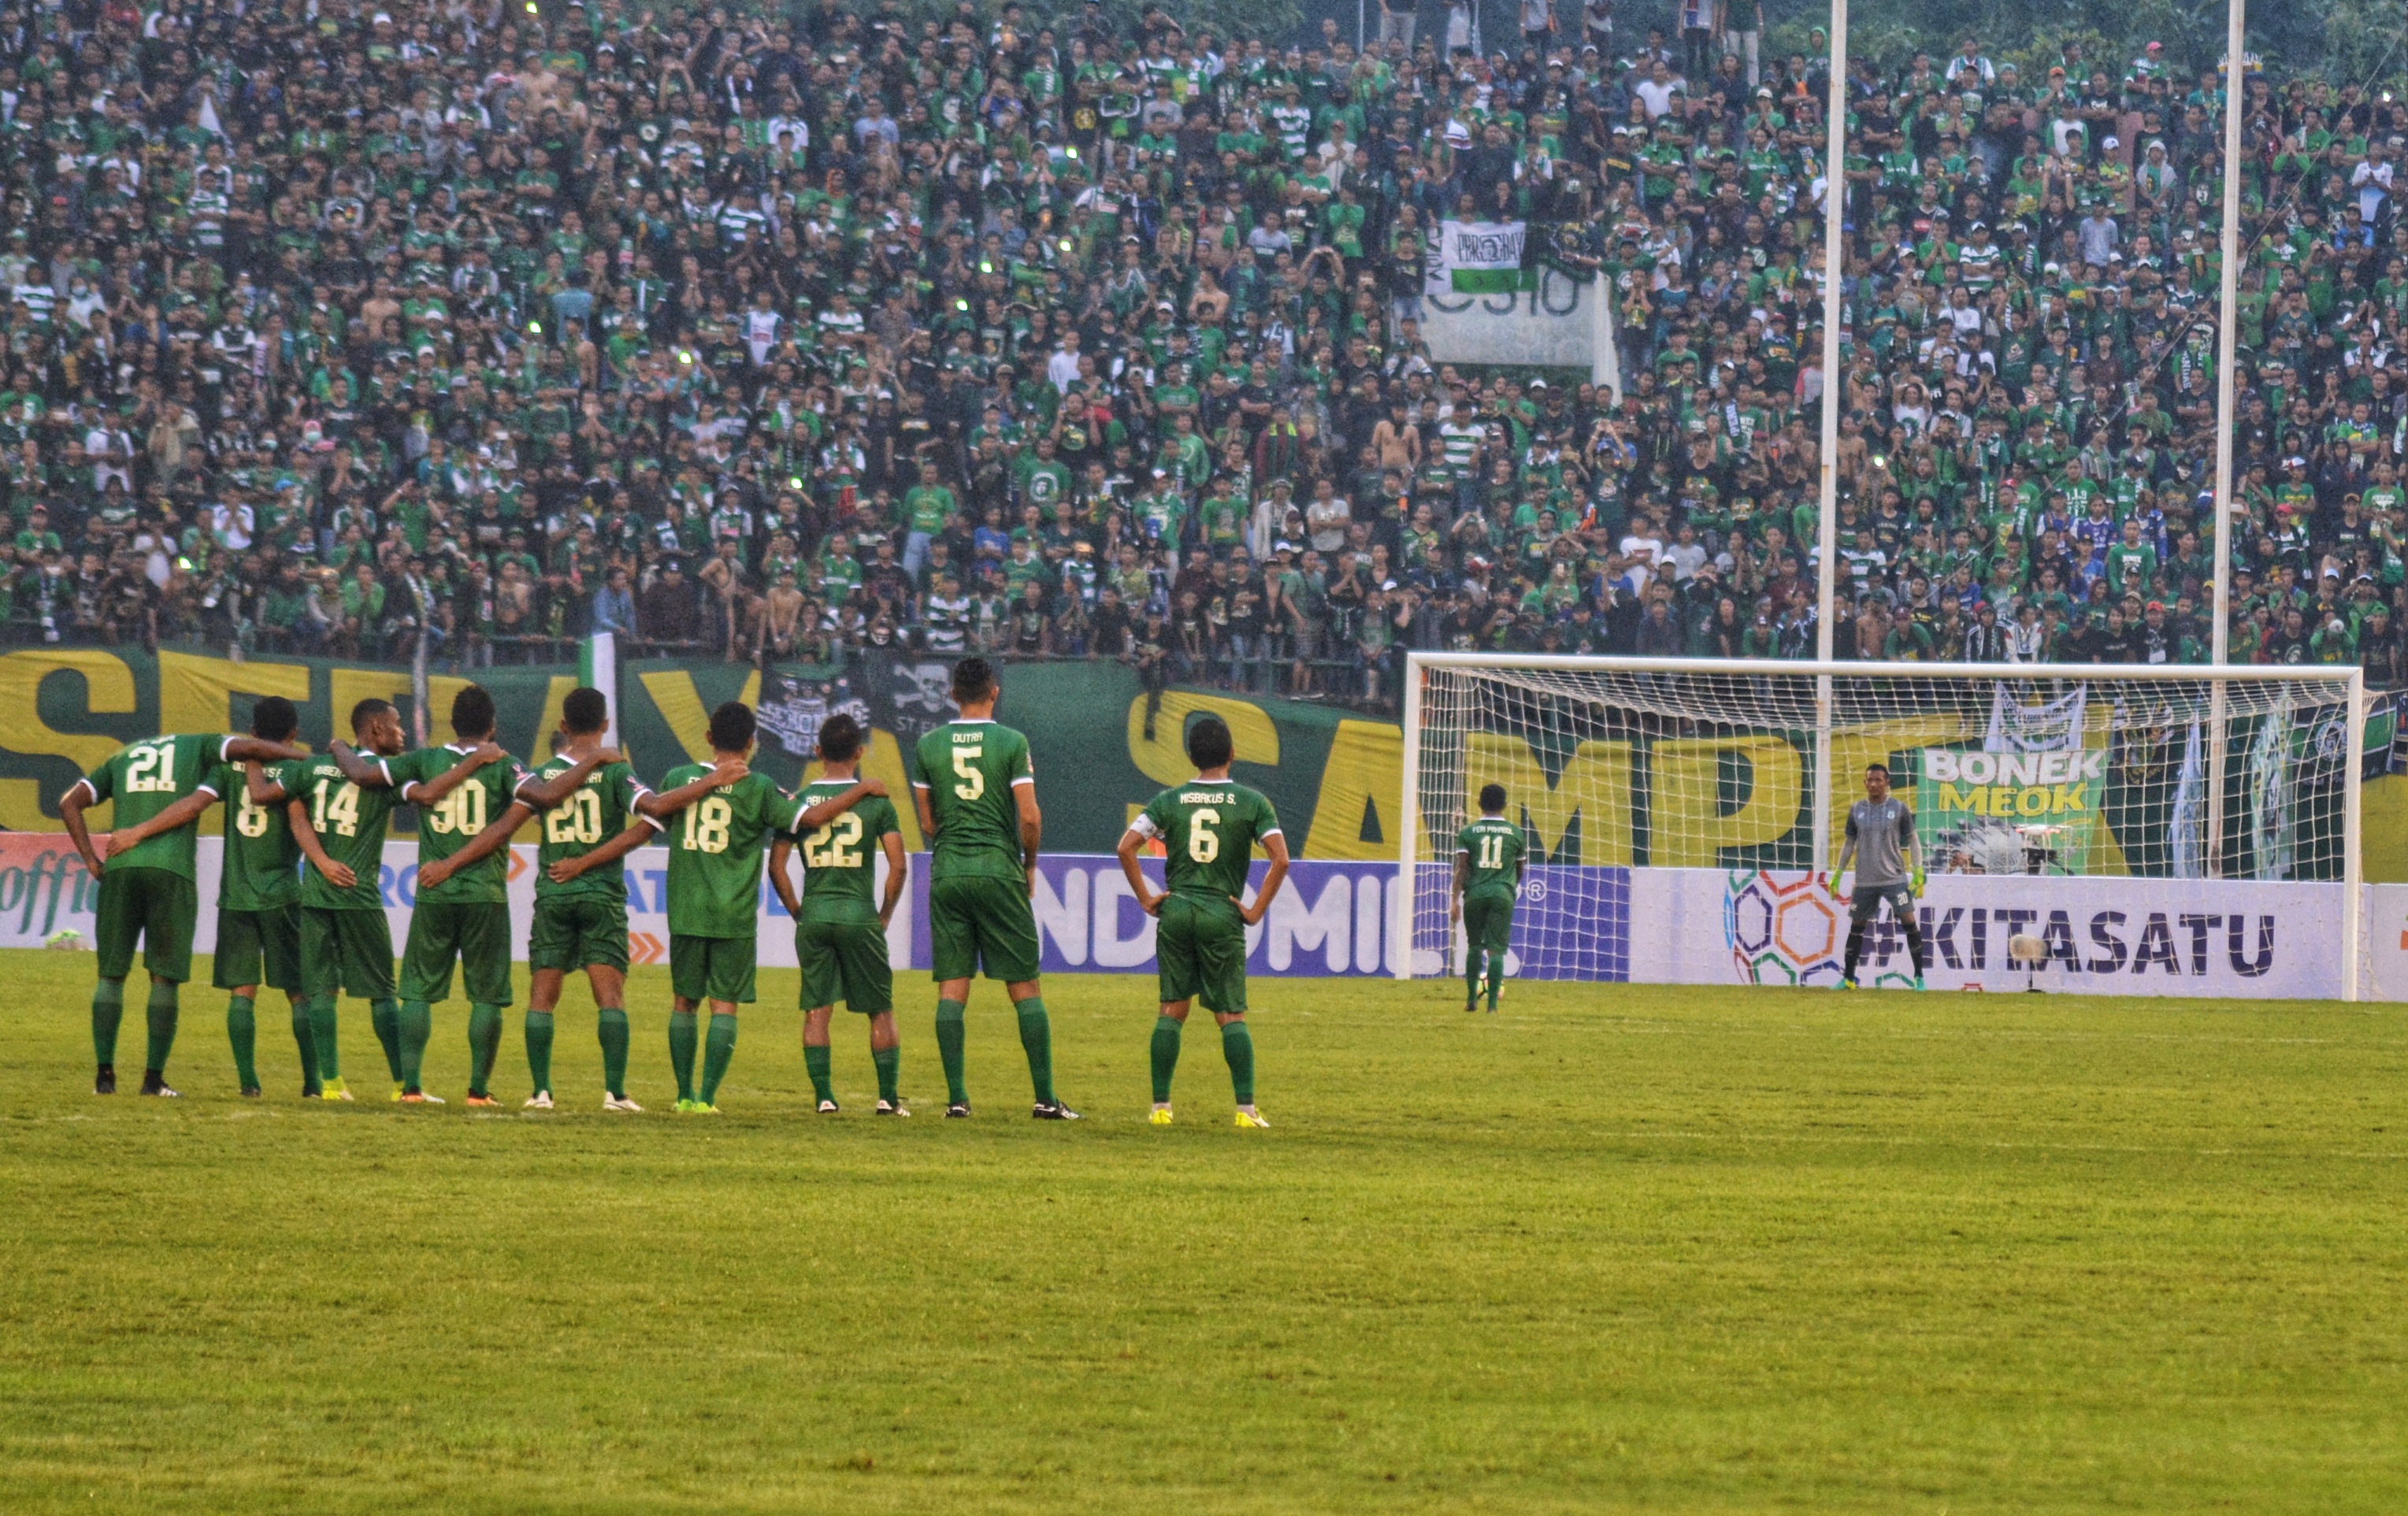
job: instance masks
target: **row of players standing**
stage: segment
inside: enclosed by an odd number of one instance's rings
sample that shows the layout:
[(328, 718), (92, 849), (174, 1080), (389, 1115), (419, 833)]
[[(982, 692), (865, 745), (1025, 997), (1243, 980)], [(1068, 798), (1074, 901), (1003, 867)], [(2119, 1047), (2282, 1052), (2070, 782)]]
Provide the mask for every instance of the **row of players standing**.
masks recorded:
[[(672, 991), (669, 1040), (680, 1112), (710, 1114), (736, 1046), (738, 1006), (753, 1002), (762, 865), (796, 923), (807, 1062), (821, 1112), (836, 1112), (828, 1049), (835, 1004), (869, 1018), (881, 1115), (905, 1116), (885, 931), (908, 880), (897, 814), (882, 783), (857, 776), (864, 734), (851, 716), (832, 716), (819, 734), (824, 777), (791, 795), (749, 768), (756, 717), (737, 701), (709, 718), (713, 762), (679, 766), (654, 791), (603, 740), (609, 711), (601, 692), (580, 688), (565, 699), (555, 756), (531, 772), (495, 745), (492, 696), (472, 684), (452, 702), (453, 743), (410, 751), (392, 704), (365, 700), (351, 711), (353, 740), (315, 756), (293, 745), (299, 713), (281, 697), (257, 702), (251, 737), (164, 736), (127, 746), (70, 788), (60, 808), (66, 829), (100, 886), (95, 932), (99, 976), (92, 1008), (97, 1094), (112, 1094), (125, 981), (138, 946), (150, 980), (143, 1094), (175, 1095), (164, 1079), (197, 922), (196, 827), (207, 806), (228, 798), (213, 983), (231, 993), (227, 1023), (243, 1095), (257, 1097), (255, 999), (263, 983), (288, 994), (307, 1098), (351, 1100), (338, 1057), (337, 1008), (342, 992), (367, 1000), (398, 1103), (440, 1104), (420, 1082), (434, 1006), (449, 998), (455, 963), (470, 1000), (468, 1106), (498, 1106), (488, 1088), (513, 989), (503, 847), (529, 821), (540, 822), (525, 1034), (535, 1108), (551, 1109), (553, 1015), (568, 973), (585, 972), (597, 1008), (607, 1111), (640, 1111), (626, 1091), (628, 932), (622, 857), (657, 835), (666, 837)], [(992, 666), (973, 656), (953, 673), (958, 717), (921, 739), (913, 800), (932, 848), (929, 914), (948, 1117), (968, 1117), (965, 1011), (975, 975), (1005, 981), (1030, 1070), (1037, 1120), (1079, 1120), (1055, 1094), (1032, 902), (1041, 823), (1027, 741), (992, 715), (1000, 692)], [(1139, 902), (1158, 918), (1160, 1007), (1153, 1044), (1155, 1124), (1168, 1124), (1180, 1028), (1196, 998), (1219, 1021), (1241, 1127), (1268, 1126), (1254, 1103), (1252, 1037), (1245, 1024), (1245, 928), (1260, 921), (1288, 870), (1284, 839), (1268, 798), (1228, 778), (1235, 751), (1226, 724), (1208, 719), (1188, 733), (1198, 778), (1158, 794), (1125, 834), (1120, 854)], [(378, 874), (392, 808), (418, 807), (419, 879), (398, 985)], [(1164, 843), (1167, 890), (1154, 891), (1137, 862), (1146, 841)], [(113, 801), (117, 830), (92, 834), (84, 811)], [(1270, 864), (1252, 904), (1242, 898), (1257, 845)], [(806, 866), (799, 896), (786, 866), (797, 848)]]

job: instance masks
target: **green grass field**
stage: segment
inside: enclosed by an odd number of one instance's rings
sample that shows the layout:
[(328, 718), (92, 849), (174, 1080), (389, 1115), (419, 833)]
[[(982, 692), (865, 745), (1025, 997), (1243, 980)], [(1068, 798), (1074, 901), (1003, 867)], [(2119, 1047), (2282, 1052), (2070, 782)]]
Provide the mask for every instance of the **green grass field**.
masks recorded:
[[(838, 1023), (839, 1118), (809, 1114), (790, 973), (766, 973), (717, 1119), (668, 1117), (665, 975), (636, 978), (636, 1118), (605, 1118), (584, 992), (562, 1008), (556, 1080), (569, 1108), (544, 1117), (465, 1112), (465, 1007), (438, 1008), (429, 1085), (456, 1103), (437, 1112), (391, 1107), (363, 1006), (344, 1008), (351, 1108), (302, 1106), (280, 996), (260, 1008), (265, 1102), (235, 1099), (218, 994), (188, 989), (173, 1103), (89, 1095), (88, 955), (2, 953), (0, 1041), (0, 1510), (653, 1511), (2399, 1511), (2408, 1500), (2408, 1044), (2392, 1008), (1515, 985), (1500, 1016), (1463, 1016), (1454, 985), (1261, 982), (1254, 1019), (1268, 1134), (1235, 1131), (1215, 1034), (1190, 1029), (1174, 1129), (1144, 1124), (1151, 980), (1073, 977), (1049, 986), (1063, 1094), (1093, 1118), (1075, 1127), (1031, 1123), (1017, 1040), (992, 988), (971, 1006), (972, 1123), (946, 1123), (922, 985), (904, 1013), (909, 1123), (875, 1122), (863, 1029)], [(496, 1092), (524, 1095), (515, 1015)]]

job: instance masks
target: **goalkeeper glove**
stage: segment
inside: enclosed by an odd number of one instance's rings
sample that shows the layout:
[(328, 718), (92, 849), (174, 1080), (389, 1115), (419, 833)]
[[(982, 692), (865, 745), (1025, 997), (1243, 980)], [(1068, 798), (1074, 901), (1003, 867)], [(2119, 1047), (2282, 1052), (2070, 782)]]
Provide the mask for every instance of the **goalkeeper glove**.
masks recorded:
[(1841, 887), (1839, 875), (1827, 876), (1827, 887), (1831, 896), (1837, 899), (1845, 897), (1845, 893)]
[(1914, 898), (1920, 899), (1925, 894), (1926, 881), (1926, 873), (1923, 868), (1917, 867), (1911, 872), (1911, 893)]

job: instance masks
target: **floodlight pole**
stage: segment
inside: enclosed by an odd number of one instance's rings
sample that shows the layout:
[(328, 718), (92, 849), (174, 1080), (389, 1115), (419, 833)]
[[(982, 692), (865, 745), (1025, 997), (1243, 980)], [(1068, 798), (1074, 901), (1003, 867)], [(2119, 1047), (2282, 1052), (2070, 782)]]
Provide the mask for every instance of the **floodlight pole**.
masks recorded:
[[(2229, 662), (2229, 600), (2237, 404), (2237, 300), (2241, 253), (2240, 211), (2245, 0), (2228, 0), (2225, 73), (2224, 168), (2218, 305), (2217, 398), (2218, 421), (2214, 503), (2211, 663), (2220, 667)], [(2218, 679), (2211, 688), (2207, 836), (2202, 856), (2208, 877), (2221, 877), (2227, 751), (2226, 686)]]
[[(1817, 523), (1817, 661), (1828, 663), (1833, 660), (1837, 583), (1836, 558), (1837, 450), (1841, 399), (1842, 274), (1844, 263), (1844, 147), (1847, 112), (1848, 0), (1832, 0), (1825, 157), (1825, 207), (1821, 365), (1820, 459)], [(1813, 816), (1813, 871), (1819, 873), (1830, 864), (1830, 806), (1834, 792), (1830, 768), (1834, 682), (1826, 673), (1816, 679), (1815, 783)]]

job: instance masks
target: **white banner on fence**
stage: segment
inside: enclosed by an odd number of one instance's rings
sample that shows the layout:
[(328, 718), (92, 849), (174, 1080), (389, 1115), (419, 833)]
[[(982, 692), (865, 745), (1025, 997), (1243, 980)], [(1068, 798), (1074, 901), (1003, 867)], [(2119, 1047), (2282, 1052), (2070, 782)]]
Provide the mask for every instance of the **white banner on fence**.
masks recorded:
[(1525, 278), (1518, 269), (1495, 266), (1509, 240), (1516, 265), (1520, 260), (1522, 224), (1449, 222), (1435, 235), (1420, 307), (1423, 337), (1436, 362), (1552, 366), (1586, 370), (1592, 381), (1618, 393), (1621, 386), (1610, 284), (1602, 279), (1582, 283), (1542, 261)]

